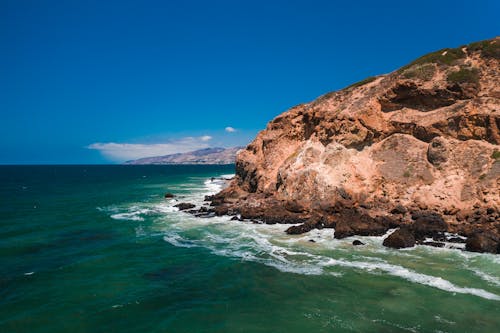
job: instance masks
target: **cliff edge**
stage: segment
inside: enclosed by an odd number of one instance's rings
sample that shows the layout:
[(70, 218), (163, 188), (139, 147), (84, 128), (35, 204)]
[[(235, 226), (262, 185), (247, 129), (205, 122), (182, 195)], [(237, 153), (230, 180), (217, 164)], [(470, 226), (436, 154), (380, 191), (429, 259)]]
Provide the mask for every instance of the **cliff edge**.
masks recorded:
[(499, 71), (500, 41), (500, 37), (452, 49), (444, 49), (424, 56), (392, 73), (370, 78), (338, 91), (326, 94), (309, 103), (296, 106), (272, 120), (245, 149), (239, 152), (236, 161), (236, 176), (229, 186), (211, 199), (219, 214), (240, 215), (240, 219), (258, 219), (268, 223), (303, 223), (288, 229), (287, 233), (301, 233), (316, 228), (334, 227), (336, 239), (354, 235), (381, 235), (391, 228), (400, 227), (401, 232), (392, 238), (407, 234), (423, 244), (431, 236), (436, 240), (448, 231), (468, 237), (467, 249), (474, 251), (500, 252), (500, 75)]

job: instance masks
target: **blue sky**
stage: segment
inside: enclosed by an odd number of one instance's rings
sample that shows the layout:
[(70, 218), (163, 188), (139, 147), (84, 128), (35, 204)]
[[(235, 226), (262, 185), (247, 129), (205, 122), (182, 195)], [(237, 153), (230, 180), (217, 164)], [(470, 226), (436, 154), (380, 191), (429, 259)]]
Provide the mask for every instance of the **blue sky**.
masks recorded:
[(499, 34), (500, 1), (342, 1), (221, 1), (217, 0), (205, 1), (50, 1), (0, 0), (0, 164), (61, 163), (109, 163), (149, 154), (168, 153), (212, 146), (246, 145), (272, 118), (290, 107), (372, 75), (387, 73), (430, 51), (494, 37)]

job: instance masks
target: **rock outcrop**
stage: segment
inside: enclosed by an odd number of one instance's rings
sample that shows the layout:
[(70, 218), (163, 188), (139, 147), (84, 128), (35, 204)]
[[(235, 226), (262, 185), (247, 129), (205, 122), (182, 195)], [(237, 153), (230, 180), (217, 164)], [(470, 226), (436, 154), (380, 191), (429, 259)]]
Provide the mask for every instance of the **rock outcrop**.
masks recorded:
[(236, 177), (227, 188), (212, 199), (229, 214), (241, 214), (242, 219), (259, 219), (268, 223), (303, 223), (288, 229), (289, 233), (307, 232), (313, 228), (335, 228), (335, 237), (340, 238), (355, 235), (381, 235), (390, 228), (405, 227), (400, 233), (409, 233), (418, 241), (447, 231), (469, 236), (480, 233), (488, 235), (488, 246), (471, 246), (493, 252), (500, 235), (500, 70), (500, 37), (454, 49), (445, 49), (427, 55), (392, 73), (371, 78), (338, 91), (326, 94), (311, 102), (296, 106), (272, 120), (245, 149), (239, 152), (236, 161)]

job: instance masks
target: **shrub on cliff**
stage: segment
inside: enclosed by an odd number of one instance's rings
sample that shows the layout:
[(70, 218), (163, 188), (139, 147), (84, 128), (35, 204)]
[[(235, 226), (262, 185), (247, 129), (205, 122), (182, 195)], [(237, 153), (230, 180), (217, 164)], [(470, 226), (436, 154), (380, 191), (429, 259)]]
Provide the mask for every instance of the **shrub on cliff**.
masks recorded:
[(477, 83), (479, 79), (479, 71), (475, 68), (461, 68), (460, 70), (449, 73), (447, 77), (447, 81), (451, 83), (458, 83), (456, 84), (465, 83)]

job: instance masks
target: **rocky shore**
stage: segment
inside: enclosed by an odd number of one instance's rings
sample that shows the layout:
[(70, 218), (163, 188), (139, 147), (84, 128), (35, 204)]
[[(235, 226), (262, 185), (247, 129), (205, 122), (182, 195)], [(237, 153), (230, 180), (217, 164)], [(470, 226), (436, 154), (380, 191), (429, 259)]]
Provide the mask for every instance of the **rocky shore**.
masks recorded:
[(382, 235), (391, 229), (398, 229), (385, 239), (384, 246), (402, 248), (422, 244), (442, 247), (443, 241), (465, 243), (468, 251), (500, 253), (500, 70), (500, 37), (491, 40), (474, 43), (454, 49), (445, 49), (423, 56), (412, 63), (389, 74), (370, 78), (339, 91), (326, 94), (311, 102), (296, 106), (272, 120), (247, 148), (237, 155), (235, 177), (225, 190), (206, 200), (210, 200), (210, 215), (234, 215), (234, 219), (259, 221), (263, 223), (294, 223), (286, 232), (290, 234), (301, 234), (316, 228), (335, 228), (335, 239), (358, 235)]

